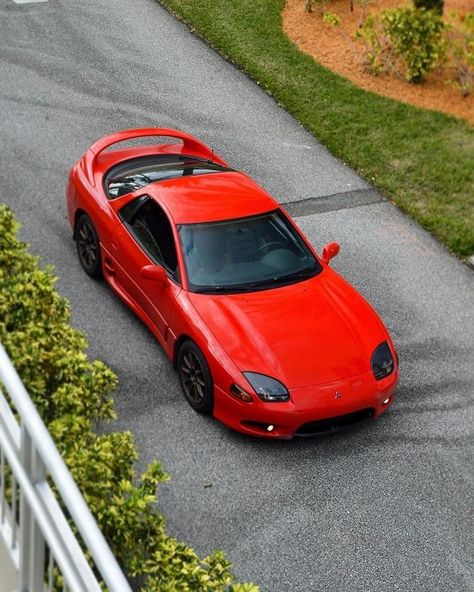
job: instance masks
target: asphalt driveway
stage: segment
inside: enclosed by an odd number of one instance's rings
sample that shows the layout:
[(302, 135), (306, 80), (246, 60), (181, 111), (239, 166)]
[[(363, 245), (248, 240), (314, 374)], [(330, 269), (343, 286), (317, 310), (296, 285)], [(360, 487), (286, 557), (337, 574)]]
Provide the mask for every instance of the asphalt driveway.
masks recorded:
[[(174, 478), (160, 490), (160, 505), (168, 519), (169, 531), (193, 545), (202, 555), (217, 547), (226, 550), (240, 579), (258, 582), (263, 591), (378, 592), (382, 591), (465, 592), (474, 590), (472, 501), (473, 497), (474, 273), (383, 198), (349, 168), (335, 159), (254, 83), (201, 42), (152, 0), (86, 0), (74, 3), (57, 0), (36, 4), (15, 5), (11, 0), (0, 0), (0, 200), (10, 205), (23, 225), (21, 236), (31, 243), (32, 250), (57, 267), (59, 290), (71, 300), (74, 324), (88, 334), (91, 355), (105, 360), (119, 375), (120, 386), (116, 396), (120, 428), (134, 431), (144, 463), (158, 457)], [(401, 379), (396, 402), (386, 417), (332, 437), (288, 442), (267, 442), (236, 435), (211, 419), (200, 417), (185, 403), (174, 372), (150, 334), (103, 284), (89, 280), (79, 267), (66, 218), (64, 188), (69, 167), (95, 139), (116, 129), (151, 125), (176, 127), (197, 135), (236, 167), (247, 171), (287, 206), (317, 248), (334, 239), (343, 246), (332, 266), (348, 278), (378, 310), (394, 337), (401, 359)]]

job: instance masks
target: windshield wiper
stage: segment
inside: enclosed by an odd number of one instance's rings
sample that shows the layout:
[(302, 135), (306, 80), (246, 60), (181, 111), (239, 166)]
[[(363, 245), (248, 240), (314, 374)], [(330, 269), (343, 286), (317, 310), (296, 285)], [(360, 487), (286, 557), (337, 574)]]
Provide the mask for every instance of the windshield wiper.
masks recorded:
[(214, 286), (206, 286), (194, 289), (194, 293), (225, 293), (244, 292), (253, 291), (249, 283), (244, 285)]
[(249, 284), (252, 287), (257, 287), (271, 285), (277, 285), (281, 283), (285, 283), (300, 279), (307, 278), (314, 276), (318, 272), (317, 268), (315, 269), (308, 269), (302, 270), (298, 272), (293, 273), (282, 276), (275, 277), (264, 280), (253, 282)]
[(244, 284), (222, 285), (208, 286), (202, 286), (193, 290), (196, 293), (232, 293), (251, 292), (255, 290), (255, 288), (262, 288), (268, 286), (276, 286), (305, 278), (313, 277), (319, 271), (316, 267), (315, 269), (306, 269), (293, 273), (282, 276), (272, 277), (267, 279), (251, 282)]

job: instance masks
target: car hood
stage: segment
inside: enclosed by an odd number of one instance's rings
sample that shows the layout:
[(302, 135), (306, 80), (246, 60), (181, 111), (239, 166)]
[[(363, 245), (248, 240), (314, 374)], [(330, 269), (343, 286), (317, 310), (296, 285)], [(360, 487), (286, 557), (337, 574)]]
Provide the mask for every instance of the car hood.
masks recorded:
[(336, 381), (370, 371), (370, 358), (376, 346), (388, 337), (387, 332), (374, 310), (353, 288), (332, 270), (328, 267), (314, 278), (284, 287), (250, 293), (222, 295), (189, 293), (190, 300), (203, 320), (229, 356), (241, 371), (251, 371), (269, 375), (283, 382), (290, 389)]

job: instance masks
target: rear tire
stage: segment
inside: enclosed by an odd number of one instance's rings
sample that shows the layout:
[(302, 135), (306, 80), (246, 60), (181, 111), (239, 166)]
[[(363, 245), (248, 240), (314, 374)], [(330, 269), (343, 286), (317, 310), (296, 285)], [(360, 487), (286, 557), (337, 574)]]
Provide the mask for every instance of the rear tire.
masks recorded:
[(91, 277), (97, 279), (103, 277), (99, 236), (91, 220), (87, 214), (82, 214), (77, 221), (75, 229), (75, 235), (77, 251), (80, 263), (85, 272)]
[(212, 379), (208, 365), (201, 351), (194, 342), (188, 340), (183, 343), (180, 348), (178, 354), (177, 363), (178, 373), (184, 396), (193, 409), (199, 413), (206, 414), (211, 414), (214, 406), (213, 385)]

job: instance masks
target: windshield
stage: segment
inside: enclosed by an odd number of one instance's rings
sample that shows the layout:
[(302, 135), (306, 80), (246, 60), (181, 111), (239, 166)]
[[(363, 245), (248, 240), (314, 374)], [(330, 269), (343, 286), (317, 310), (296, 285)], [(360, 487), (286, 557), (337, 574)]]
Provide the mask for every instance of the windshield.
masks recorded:
[(179, 225), (178, 230), (188, 275), (189, 289), (195, 292), (242, 292), (273, 288), (302, 280), (313, 276), (321, 270), (320, 265), (297, 232), (280, 210), (266, 214), (242, 219), (208, 223)]

